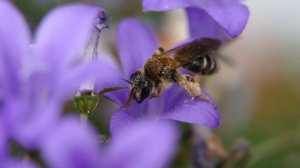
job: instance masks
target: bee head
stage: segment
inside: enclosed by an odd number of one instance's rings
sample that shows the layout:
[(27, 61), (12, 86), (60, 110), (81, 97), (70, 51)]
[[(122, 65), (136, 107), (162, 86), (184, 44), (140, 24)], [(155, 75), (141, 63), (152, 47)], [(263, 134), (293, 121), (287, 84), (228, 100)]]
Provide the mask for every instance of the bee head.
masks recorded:
[(131, 75), (130, 80), (131, 87), (130, 96), (131, 97), (138, 103), (142, 103), (144, 99), (148, 97), (150, 94), (153, 86), (152, 85), (150, 81), (146, 79), (142, 72), (138, 71), (137, 71)]

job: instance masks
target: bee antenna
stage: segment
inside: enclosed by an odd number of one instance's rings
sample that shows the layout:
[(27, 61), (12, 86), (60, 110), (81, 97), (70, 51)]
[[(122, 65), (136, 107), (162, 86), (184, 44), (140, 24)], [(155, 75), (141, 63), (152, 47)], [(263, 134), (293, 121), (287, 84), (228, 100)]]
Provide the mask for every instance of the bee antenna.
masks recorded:
[(130, 84), (132, 84), (132, 82), (126, 79), (120, 78), (122, 80)]
[(102, 89), (101, 91), (96, 94), (99, 95), (100, 95), (100, 96), (105, 94), (106, 93), (120, 90), (124, 89), (128, 89), (128, 86), (117, 86), (113, 87), (110, 87)]

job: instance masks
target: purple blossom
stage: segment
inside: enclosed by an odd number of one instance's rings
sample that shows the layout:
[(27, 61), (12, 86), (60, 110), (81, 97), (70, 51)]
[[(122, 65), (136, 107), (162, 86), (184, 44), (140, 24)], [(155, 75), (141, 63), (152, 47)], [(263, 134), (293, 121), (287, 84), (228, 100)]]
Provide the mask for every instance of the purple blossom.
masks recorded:
[[(175, 84), (170, 88), (165, 90), (160, 98), (146, 99), (142, 104), (132, 103), (130, 107), (125, 109), (121, 108), (113, 113), (110, 123), (110, 127), (112, 134), (124, 126), (135, 121), (143, 118), (162, 119), (171, 119), (194, 124), (205, 125), (211, 127), (218, 127), (220, 120), (220, 115), (218, 110), (209, 103), (198, 99), (192, 100), (192, 98), (184, 92), (184, 90)], [(102, 60), (103, 70), (108, 73), (99, 74), (104, 82), (97, 83), (98, 89), (111, 86), (118, 86), (126, 84), (119, 78), (129, 79), (130, 75), (135, 71), (142, 68), (147, 59), (149, 59), (155, 51), (158, 45), (156, 40), (150, 30), (138, 21), (134, 19), (126, 19), (120, 23), (117, 33), (118, 50), (122, 67), (122, 70), (118, 70), (117, 65), (112, 63), (113, 62), (104, 57)], [(116, 102), (123, 107), (126, 103), (129, 94), (128, 90), (121, 90), (123, 91), (118, 91), (107, 94), (108, 97)]]
[[(77, 118), (69, 116), (57, 121), (52, 130), (48, 132), (47, 138), (40, 144), (40, 150), (42, 158), (48, 167), (63, 168), (80, 168), (84, 167), (95, 168), (154, 168), (165, 168), (172, 158), (176, 151), (176, 147), (178, 140), (178, 133), (176, 128), (172, 123), (155, 121), (139, 121), (125, 128), (121, 131), (115, 134), (112, 140), (107, 144), (105, 144), (99, 140), (95, 131), (90, 125), (83, 123)], [(18, 158), (13, 159), (9, 157), (6, 149), (7, 145), (3, 135), (4, 131), (1, 129), (0, 136), (0, 152), (6, 155), (1, 155), (0, 162), (0, 167), (7, 168), (17, 167), (20, 168), (34, 168), (38, 166), (29, 160)]]
[(165, 122), (141, 121), (127, 127), (113, 137), (109, 144), (100, 144), (100, 141), (94, 141), (97, 139), (96, 134), (90, 127), (91, 126), (80, 123), (80, 121), (74, 118), (68, 118), (56, 126), (55, 131), (51, 132), (48, 138), (42, 146), (42, 154), (46, 160), (46, 162), (50, 167), (63, 168), (79, 168), (83, 167), (96, 168), (154, 168), (152, 167), (159, 168), (165, 167), (172, 157), (176, 149), (177, 133), (173, 124)]
[[(92, 79), (97, 75), (100, 63), (96, 61), (88, 62), (84, 64), (79, 64), (79, 56), (85, 47), (96, 18), (106, 18), (105, 12), (100, 8), (80, 4), (63, 6), (56, 9), (48, 14), (38, 28), (34, 39), (31, 40), (29, 30), (22, 16), (16, 8), (7, 1), (0, 1), (0, 16), (2, 24), (0, 26), (0, 93), (1, 109), (0, 118), (2, 118), (4, 129), (9, 131), (8, 136), (27, 148), (37, 148), (41, 140), (47, 135), (47, 131), (53, 127), (60, 115), (61, 107), (63, 102), (77, 91), (82, 83)], [(30, 47), (32, 41), (34, 45)]]
[[(9, 141), (14, 140), (26, 150), (38, 150), (41, 154), (42, 160), (50, 167), (62, 167), (66, 168), (87, 167), (107, 168), (122, 167), (126, 168), (145, 167), (164, 167), (170, 160), (176, 148), (177, 132), (173, 125), (169, 123), (145, 121), (133, 124), (115, 136), (109, 145), (101, 145), (93, 129), (87, 124), (82, 123), (78, 118), (68, 116), (63, 118), (60, 115), (62, 103), (79, 88), (81, 84), (95, 78), (102, 69), (102, 63), (95, 61), (84, 64), (79, 64), (79, 57), (85, 46), (95, 18), (107, 16), (102, 9), (90, 6), (77, 4), (57, 8), (46, 17), (38, 29), (34, 40), (30, 40), (30, 34), (23, 18), (17, 9), (7, 1), (0, 1), (0, 16), (2, 23), (0, 27), (0, 153), (0, 167), (11, 167), (32, 168), (39, 167), (32, 160), (20, 157), (10, 156), (9, 147)], [(35, 44), (33, 48), (29, 48), (31, 41)]]
[(228, 39), (228, 36), (233, 38), (238, 36), (244, 29), (249, 17), (249, 11), (247, 7), (240, 2), (240, 0), (143, 0), (143, 9), (146, 11), (162, 11), (180, 8), (185, 8), (189, 24), (189, 29), (191, 37), (212, 37), (222, 39)]

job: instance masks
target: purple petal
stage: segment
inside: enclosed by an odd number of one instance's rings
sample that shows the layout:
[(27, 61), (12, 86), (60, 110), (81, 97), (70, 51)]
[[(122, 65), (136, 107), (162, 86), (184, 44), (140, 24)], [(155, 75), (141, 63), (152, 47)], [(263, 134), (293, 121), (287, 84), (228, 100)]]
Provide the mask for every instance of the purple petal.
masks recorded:
[(163, 113), (161, 115), (163, 114), (174, 107), (175, 106), (180, 104), (186, 100), (190, 100), (191, 98), (183, 89), (182, 87), (176, 84), (173, 84), (171, 88), (166, 89), (161, 97), (161, 98), (160, 102), (164, 102), (164, 106)]
[(191, 7), (190, 7), (186, 9), (188, 21), (189, 23), (189, 28), (190, 36), (194, 38), (207, 37), (215, 38), (225, 40), (228, 38), (223, 28), (210, 16), (203, 10), (199, 8)]
[(208, 126), (211, 127), (216, 127), (220, 125), (220, 113), (217, 108), (210, 104), (210, 103), (200, 100), (186, 100), (186, 101), (179, 103), (173, 107), (173, 108), (166, 112), (163, 116), (165, 118), (176, 120), (189, 123)]
[[(102, 69), (106, 66), (103, 66), (103, 62), (101, 61), (95, 60), (93, 61), (89, 61), (91, 62), (81, 64), (74, 68), (70, 69), (68, 75), (63, 79), (62, 86), (60, 87), (64, 88), (64, 94), (66, 94), (61, 96), (69, 96), (73, 94), (77, 91), (78, 91), (81, 85), (87, 83), (94, 83), (96, 79), (100, 78), (103, 76), (100, 74), (108, 74)], [(111, 74), (114, 78), (115, 73), (114, 75), (112, 71)], [(65, 86), (68, 86), (68, 88), (63, 87)]]
[(99, 162), (100, 158), (99, 144), (97, 143), (97, 139), (96, 135), (91, 128), (87, 125), (81, 122), (77, 119), (70, 117), (63, 120), (54, 127), (52, 133), (49, 134), (47, 140), (46, 138), (44, 142), (41, 150), (43, 158), (49, 167), (64, 168), (78, 168), (85, 167), (94, 168), (98, 167)]
[(96, 81), (96, 89), (100, 91), (101, 90), (104, 88), (115, 86), (127, 85), (125, 84), (128, 84), (124, 82), (121, 78), (122, 78), (122, 74), (119, 69), (116, 62), (109, 57), (105, 57), (103, 56), (98, 59), (100, 64), (102, 65), (98, 68), (100, 68), (97, 73), (98, 73)]
[(238, 36), (243, 30), (245, 27), (248, 20), (250, 14), (249, 10), (245, 5), (241, 4), (239, 0), (216, 0), (212, 1), (207, 1), (204, 3), (200, 4), (200, 7), (208, 13), (229, 35), (229, 36), (234, 37)]
[[(157, 109), (161, 109), (161, 107), (157, 103), (159, 100), (161, 103), (160, 105), (163, 105), (164, 100), (152, 99), (147, 99), (141, 104), (137, 104), (134, 100), (129, 107), (119, 109), (114, 112), (111, 117), (110, 122), (110, 131), (112, 135), (113, 135), (121, 130), (126, 126), (136, 121), (137, 120), (145, 118), (152, 118), (149, 116), (148, 112), (156, 107)], [(152, 117), (153, 118), (160, 118), (156, 115), (160, 115), (161, 110), (159, 111), (154, 111), (159, 113)], [(127, 99), (128, 97), (128, 92), (127, 90), (126, 97)], [(151, 106), (152, 101), (154, 106)], [(123, 106), (124, 107), (124, 103)]]
[(89, 36), (94, 25), (97, 17), (106, 16), (106, 14), (103, 9), (91, 6), (80, 4), (76, 4), (72, 5), (68, 5), (57, 8), (53, 11), (49, 13), (38, 28), (36, 36), (37, 49), (36, 53), (49, 61), (52, 66), (57, 68), (53, 71), (60, 73), (60, 68), (68, 68), (70, 61), (72, 61), (79, 56), (79, 54), (83, 52), (89, 38)]
[[(109, 92), (103, 95), (112, 101), (116, 103), (121, 107), (124, 107), (128, 98), (129, 94), (129, 90), (125, 88), (125, 89), (118, 90), (110, 92)], [(123, 84), (119, 86), (124, 86)]]
[(33, 114), (31, 114), (27, 112), (28, 117), (27, 120), (23, 121), (22, 125), (19, 125), (20, 127), (16, 134), (17, 137), (19, 142), (28, 148), (35, 148), (39, 146), (41, 142), (45, 137), (46, 139), (49, 132), (49, 131), (55, 124), (59, 117), (59, 112), (60, 112), (59, 108), (55, 107), (56, 106), (51, 106), (51, 102), (48, 103), (50, 104), (45, 104), (40, 106), (35, 110)]
[(178, 136), (177, 131), (172, 124), (168, 122), (156, 121), (139, 121), (123, 129), (122, 131), (115, 134), (112, 140), (111, 145), (106, 154), (107, 159), (106, 159), (108, 168), (120, 167), (125, 168), (158, 168), (167, 167), (167, 165), (174, 154), (176, 148)]
[[(165, 90), (159, 98), (147, 99), (141, 104), (136, 104), (134, 101), (129, 107), (125, 109), (121, 109), (115, 112), (112, 116), (110, 123), (111, 133), (114, 134), (123, 128), (124, 126), (129, 124), (140, 119), (146, 118), (155, 120), (159, 118), (165, 118), (185, 122), (193, 124), (205, 125), (211, 127), (215, 127), (219, 126), (220, 122), (220, 114), (218, 110), (211, 104), (201, 100), (193, 100), (179, 85), (174, 85), (170, 88)], [(214, 100), (208, 95), (203, 88), (201, 92), (207, 96), (214, 102)]]
[(125, 76), (128, 79), (133, 72), (143, 68), (144, 63), (154, 54), (156, 49), (158, 45), (156, 40), (154, 36), (150, 30), (140, 22), (134, 19), (124, 19), (118, 27), (117, 36), (118, 51)]
[(28, 109), (28, 104), (26, 105), (22, 102), (18, 102), (18, 100), (12, 100), (5, 108), (3, 111), (4, 120), (3, 121), (5, 125), (5, 129), (10, 130), (8, 133), (20, 144), (25, 147), (31, 149), (36, 149), (40, 144), (43, 138), (45, 138), (49, 130), (55, 123), (59, 116), (59, 111), (57, 106), (50, 103), (49, 101), (48, 104), (39, 104), (36, 106)]
[[(191, 25), (191, 35), (198, 35), (193, 37), (203, 36), (216, 37), (223, 31), (218, 29), (221, 28), (228, 33), (229, 37), (236, 37), (241, 33), (245, 26), (248, 20), (249, 16), (249, 9), (244, 5), (240, 3), (240, 0), (161, 0), (143, 0), (143, 7), (145, 11), (162, 11), (179, 8), (184, 8), (189, 7), (196, 8), (200, 9), (197, 15), (194, 11), (188, 13), (189, 22)], [(224, 39), (223, 35), (218, 38)], [(213, 32), (218, 33), (213, 35)], [(217, 23), (219, 25), (214, 25)]]
[(133, 123), (134, 119), (132, 115), (127, 112), (123, 109), (120, 109), (116, 111), (112, 114), (110, 121), (110, 133), (113, 135), (120, 131), (125, 127), (132, 123)]
[(1, 21), (0, 28), (0, 75), (1, 89), (0, 94), (4, 94), (3, 92), (14, 95), (18, 93), (20, 87), (18, 86), (19, 84), (18, 74), (21, 68), (21, 63), (24, 58), (28, 53), (30, 41), (30, 35), (29, 30), (25, 21), (20, 12), (8, 1), (0, 1), (0, 17)]
[[(188, 95), (179, 85), (175, 85), (165, 91), (165, 92), (162, 96), (160, 101), (164, 100), (164, 109), (162, 114), (162, 118), (166, 118), (175, 120), (194, 124), (205, 125), (211, 127), (215, 127), (219, 126), (220, 122), (220, 114), (218, 110), (214, 106), (207, 102), (202, 100), (197, 99), (193, 100), (190, 95)], [(202, 94), (203, 94), (210, 98), (211, 101), (215, 103), (215, 101), (208, 94), (204, 89), (201, 89)]]
[[(7, 148), (8, 144), (7, 146), (7, 139), (5, 131), (3, 127), (2, 126), (2, 121), (0, 117), (0, 163), (4, 161), (7, 156), (8, 149)], [(1, 167), (1, 163), (0, 165)]]
[[(10, 160), (6, 160), (1, 167), (4, 168), (38, 168), (38, 166), (34, 163), (27, 159), (8, 159)], [(0, 164), (1, 166), (1, 162)]]
[(143, 0), (143, 10), (146, 11), (162, 11), (174, 9), (181, 8), (183, 8), (191, 5), (189, 1), (190, 0)]
[[(124, 87), (128, 86), (128, 83), (127, 83), (122, 80), (123, 76), (116, 64), (113, 60), (108, 57), (100, 57), (98, 62), (102, 63), (97, 72), (97, 77), (95, 81), (95, 89), (96, 91), (100, 91), (105, 88), (116, 87)], [(128, 89), (123, 89), (125, 90), (120, 90), (111, 92), (105, 94), (106, 96), (120, 105), (123, 106), (128, 94)]]

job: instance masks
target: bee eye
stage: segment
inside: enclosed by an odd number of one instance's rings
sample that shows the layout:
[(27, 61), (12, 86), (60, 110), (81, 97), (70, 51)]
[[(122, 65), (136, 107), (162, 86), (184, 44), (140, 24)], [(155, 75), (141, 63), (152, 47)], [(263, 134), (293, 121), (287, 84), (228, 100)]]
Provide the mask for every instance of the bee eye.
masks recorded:
[(152, 85), (148, 82), (145, 82), (143, 85), (143, 87), (141, 93), (141, 98), (144, 99), (148, 97), (149, 96), (152, 89)]

